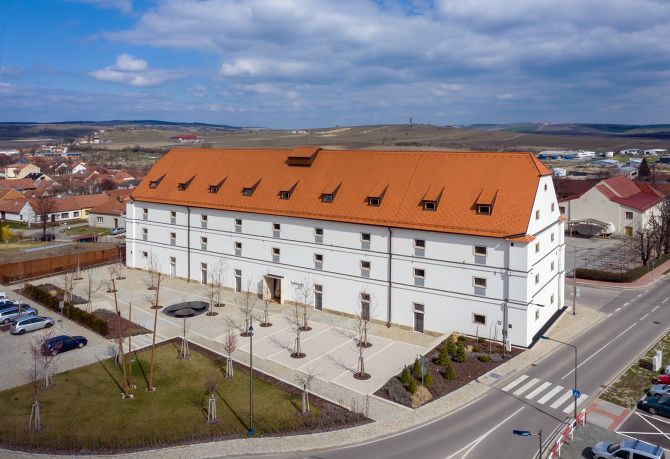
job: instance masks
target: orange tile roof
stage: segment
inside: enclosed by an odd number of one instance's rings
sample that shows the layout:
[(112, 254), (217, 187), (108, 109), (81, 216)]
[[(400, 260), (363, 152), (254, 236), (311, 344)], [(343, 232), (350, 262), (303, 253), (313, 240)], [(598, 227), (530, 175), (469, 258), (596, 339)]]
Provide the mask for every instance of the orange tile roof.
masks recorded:
[[(132, 194), (133, 200), (207, 208), (434, 231), (498, 237), (517, 237), (526, 233), (540, 176), (552, 175), (550, 171), (530, 153), (406, 151), (319, 150), (310, 166), (288, 166), (288, 158), (309, 154), (310, 150), (234, 149), (180, 149), (171, 150), (159, 160)], [(496, 196), (491, 215), (477, 215), (475, 203), (484, 190), (496, 190)], [(367, 197), (379, 184), (388, 184), (379, 207), (368, 206)], [(434, 195), (439, 197), (437, 211), (423, 210), (422, 200)], [(279, 193), (289, 182), (298, 182), (289, 200), (279, 199)], [(325, 203), (320, 199), (323, 192), (335, 194), (333, 202)], [(193, 177), (186, 190), (177, 190), (184, 177)], [(252, 196), (243, 196), (243, 188), (257, 183)], [(225, 178), (218, 193), (209, 193), (209, 186), (219, 184)], [(160, 180), (156, 188), (149, 188), (149, 182)]]

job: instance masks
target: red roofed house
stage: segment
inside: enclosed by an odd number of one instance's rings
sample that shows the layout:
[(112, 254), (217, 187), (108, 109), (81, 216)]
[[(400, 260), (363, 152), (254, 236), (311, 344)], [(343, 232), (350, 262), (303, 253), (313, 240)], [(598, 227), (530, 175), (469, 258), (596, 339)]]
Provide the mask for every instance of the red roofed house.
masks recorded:
[(570, 200), (570, 220), (592, 219), (615, 224), (615, 234), (632, 236), (635, 230), (646, 225), (650, 217), (665, 198), (664, 194), (648, 183), (642, 182), (634, 182), (623, 176), (617, 176), (600, 181), (587, 191)]
[(131, 190), (112, 190), (105, 193), (110, 199), (89, 210), (89, 226), (95, 227), (112, 228), (125, 228), (126, 203), (130, 198)]
[(175, 140), (184, 143), (189, 143), (187, 142), (193, 143), (198, 141), (197, 135), (193, 134), (179, 134), (181, 135), (176, 135), (170, 138), (170, 140)]

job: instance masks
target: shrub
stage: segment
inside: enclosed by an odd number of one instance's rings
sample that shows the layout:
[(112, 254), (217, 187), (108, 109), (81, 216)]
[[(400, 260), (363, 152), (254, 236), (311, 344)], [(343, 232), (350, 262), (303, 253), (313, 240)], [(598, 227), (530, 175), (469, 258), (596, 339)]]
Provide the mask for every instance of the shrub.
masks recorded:
[(438, 354), (437, 363), (442, 366), (446, 366), (450, 361), (450, 354), (448, 350), (448, 346), (441, 347)]
[(456, 349), (456, 352), (453, 357), (453, 360), (457, 362), (465, 362), (467, 359), (467, 355), (465, 346), (463, 342), (459, 342), (459, 343)]
[(449, 356), (453, 356), (455, 354), (456, 350), (456, 346), (455, 342), (451, 339), (448, 339), (448, 340), (445, 347), (446, 351), (447, 352)]
[(385, 386), (385, 390), (388, 396), (388, 398), (394, 402), (407, 406), (411, 406), (411, 398), (409, 393), (403, 384), (399, 379), (394, 377), (389, 380)]
[(408, 389), (411, 394), (415, 394), (417, 391), (417, 386), (416, 381), (412, 378), (411, 377)]
[(444, 377), (449, 380), (455, 380), (456, 378), (456, 374), (450, 362), (448, 362), (445, 366), (445, 370)]
[[(640, 266), (625, 272), (617, 272), (596, 270), (592, 269), (578, 268), (576, 272), (577, 277), (583, 279), (596, 280), (621, 283), (632, 282), (640, 278), (652, 269), (649, 265), (647, 266)], [(656, 266), (659, 266), (670, 258), (670, 254), (664, 254), (656, 260)]]
[(465, 343), (466, 341), (466, 337), (462, 335), (459, 335), (457, 338), (458, 343)]
[(405, 366), (402, 371), (400, 377), (400, 381), (403, 385), (408, 386), (410, 382), (411, 378), (409, 372)]
[(481, 349), (477, 346), (473, 346), (472, 349), (473, 352), (481, 352)]
[(477, 340), (479, 344), (484, 344), (486, 343), (486, 339), (482, 337), (479, 337), (478, 340)]
[(488, 363), (491, 360), (489, 356), (484, 354), (485, 355), (480, 355), (476, 358), (480, 361), (484, 363)]
[(424, 384), (426, 387), (430, 387), (432, 384), (432, 377), (430, 371), (427, 370), (425, 375), (424, 378)]
[(418, 358), (414, 361), (412, 372), (415, 378), (421, 378), (421, 365)]

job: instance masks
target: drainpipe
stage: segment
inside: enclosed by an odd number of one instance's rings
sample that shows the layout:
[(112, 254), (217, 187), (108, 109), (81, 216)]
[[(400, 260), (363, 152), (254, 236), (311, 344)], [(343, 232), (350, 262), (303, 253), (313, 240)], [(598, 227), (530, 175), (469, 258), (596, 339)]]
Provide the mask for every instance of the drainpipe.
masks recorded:
[(513, 243), (509, 242), (505, 245), (504, 260), (503, 287), (503, 318), (502, 331), (503, 357), (504, 359), (508, 338), (509, 322), (509, 296), (510, 290), (509, 286), (510, 280), (510, 268), (511, 246)]
[(190, 229), (191, 211), (189, 206), (187, 206), (186, 205), (188, 218), (187, 219), (187, 282), (190, 282), (191, 275), (190, 252)]
[(388, 283), (387, 306), (387, 320), (386, 324), (387, 328), (391, 328), (392, 314), (392, 275), (392, 237), (393, 235), (391, 227), (387, 227), (388, 231), (388, 262)]

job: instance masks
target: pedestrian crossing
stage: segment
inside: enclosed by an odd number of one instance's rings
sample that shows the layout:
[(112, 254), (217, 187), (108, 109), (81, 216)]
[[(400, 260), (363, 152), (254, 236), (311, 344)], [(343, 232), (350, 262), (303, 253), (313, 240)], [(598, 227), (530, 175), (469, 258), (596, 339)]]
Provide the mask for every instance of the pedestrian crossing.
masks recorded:
[[(501, 390), (517, 397), (523, 398), (538, 404), (546, 405), (555, 410), (559, 410), (566, 414), (571, 414), (574, 409), (574, 400), (572, 394), (572, 388), (566, 388), (560, 385), (534, 378), (524, 374), (519, 376), (515, 379), (504, 386)], [(577, 401), (578, 408), (588, 398), (588, 394), (581, 394)]]

